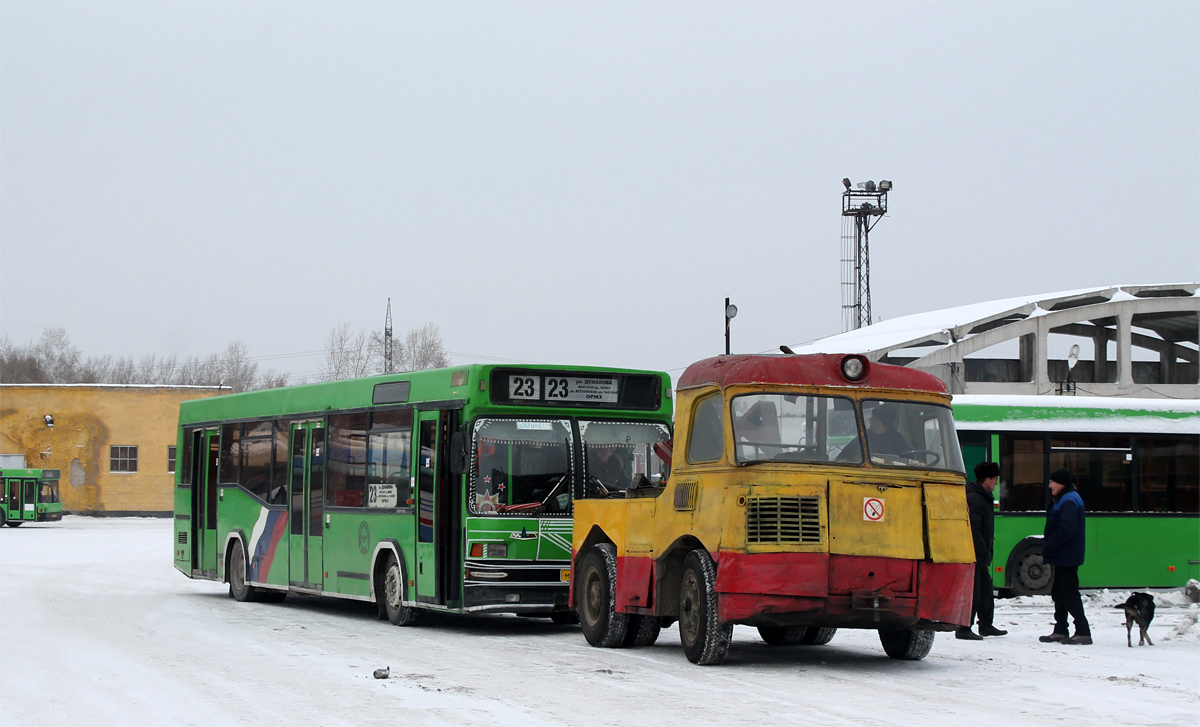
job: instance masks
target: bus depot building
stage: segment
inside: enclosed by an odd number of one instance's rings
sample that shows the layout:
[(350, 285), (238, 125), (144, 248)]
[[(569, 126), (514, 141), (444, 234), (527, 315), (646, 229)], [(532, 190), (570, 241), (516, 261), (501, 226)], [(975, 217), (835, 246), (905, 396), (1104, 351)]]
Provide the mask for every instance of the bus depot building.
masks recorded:
[(27, 467), (61, 470), (60, 493), (64, 513), (117, 516), (166, 516), (172, 512), (178, 417), (180, 402), (230, 393), (229, 387), (79, 384), (0, 384), (0, 455), (23, 455)]

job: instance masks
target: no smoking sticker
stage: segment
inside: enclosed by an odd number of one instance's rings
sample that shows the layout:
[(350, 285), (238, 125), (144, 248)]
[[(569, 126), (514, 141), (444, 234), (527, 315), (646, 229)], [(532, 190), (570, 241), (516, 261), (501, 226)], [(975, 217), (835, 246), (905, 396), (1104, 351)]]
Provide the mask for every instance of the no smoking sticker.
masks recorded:
[(876, 497), (864, 497), (863, 504), (863, 519), (867, 521), (880, 522), (884, 520), (885, 510), (884, 499)]

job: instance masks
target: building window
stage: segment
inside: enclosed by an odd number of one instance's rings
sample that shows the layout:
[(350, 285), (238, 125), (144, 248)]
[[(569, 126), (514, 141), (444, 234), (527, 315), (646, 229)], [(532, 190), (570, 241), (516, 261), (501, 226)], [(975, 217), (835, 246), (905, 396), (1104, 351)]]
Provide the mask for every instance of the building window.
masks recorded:
[(137, 464), (138, 450), (138, 446), (110, 446), (110, 472), (125, 472), (136, 473), (138, 470)]
[(168, 465), (167, 468), (167, 473), (174, 474), (176, 470), (176, 461), (177, 447), (173, 445), (168, 447), (167, 460)]

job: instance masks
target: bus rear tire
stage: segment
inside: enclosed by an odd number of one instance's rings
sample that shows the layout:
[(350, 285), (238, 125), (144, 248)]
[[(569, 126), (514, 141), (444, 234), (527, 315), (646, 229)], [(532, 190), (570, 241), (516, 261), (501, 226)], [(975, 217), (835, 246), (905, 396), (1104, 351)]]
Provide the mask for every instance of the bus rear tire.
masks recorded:
[(660, 617), (645, 615), (631, 615), (625, 639), (621, 645), (625, 647), (644, 647), (653, 645), (657, 640), (661, 632), (662, 626), (662, 621)]
[(1049, 595), (1053, 580), (1053, 568), (1043, 563), (1041, 546), (1037, 544), (1028, 544), (1022, 548), (1012, 560), (1012, 593), (1017, 596), (1038, 595)]
[(680, 639), (687, 657), (691, 662), (700, 665), (717, 665), (725, 661), (732, 638), (733, 624), (719, 622), (718, 601), (715, 589), (716, 567), (709, 553), (701, 547), (692, 551), (686, 556), (680, 585), (679, 620)]
[(615, 612), (616, 592), (616, 549), (611, 543), (601, 543), (594, 546), (583, 556), (576, 585), (577, 611), (584, 636), (590, 645), (601, 648), (615, 648), (623, 645), (629, 629), (629, 614)]
[(239, 602), (249, 602), (258, 600), (258, 589), (246, 584), (246, 561), (243, 547), (240, 540), (235, 539), (231, 548), (228, 563), (228, 573), (229, 595)]
[(932, 648), (935, 635), (933, 631), (923, 630), (880, 630), (878, 634), (885, 651), (890, 658), (901, 660), (920, 660), (926, 657)]
[(418, 624), (422, 615), (420, 610), (414, 607), (403, 605), (405, 587), (402, 572), (395, 554), (389, 553), (385, 564), (380, 586), (377, 590), (377, 595), (382, 611), (390, 623), (397, 626), (413, 626)]
[(799, 642), (802, 645), (823, 645), (828, 644), (837, 633), (837, 628), (829, 627), (808, 627)]
[(817, 627), (789, 626), (791, 627), (757, 627), (763, 641), (771, 645), (785, 646), (798, 645), (823, 645), (828, 643), (837, 632), (837, 628)]

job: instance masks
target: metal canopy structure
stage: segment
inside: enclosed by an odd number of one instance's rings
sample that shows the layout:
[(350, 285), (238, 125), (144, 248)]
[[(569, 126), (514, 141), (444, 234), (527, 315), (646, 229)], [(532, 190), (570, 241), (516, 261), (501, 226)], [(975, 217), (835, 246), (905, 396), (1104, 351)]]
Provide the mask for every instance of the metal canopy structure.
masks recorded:
[[(1174, 284), (1120, 285), (992, 301), (897, 318), (790, 348), (797, 353), (860, 353), (872, 360), (915, 367), (940, 377), (955, 394), (1054, 394), (1061, 391), (1100, 396), (1129, 396), (1159, 398), (1200, 398), (1200, 282)], [(1080, 357), (1077, 365), (1069, 365), (1067, 351), (1079, 345)]]

